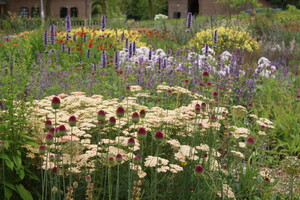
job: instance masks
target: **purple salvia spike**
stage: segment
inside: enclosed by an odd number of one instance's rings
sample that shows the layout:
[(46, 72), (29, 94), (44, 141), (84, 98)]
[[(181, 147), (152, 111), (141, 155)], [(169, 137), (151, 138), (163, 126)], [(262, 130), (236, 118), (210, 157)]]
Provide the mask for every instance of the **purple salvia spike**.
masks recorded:
[(214, 33), (213, 37), (214, 43), (217, 43), (218, 41), (218, 30), (215, 30)]
[(166, 68), (167, 64), (167, 60), (168, 59), (164, 58), (163, 63), (163, 67)]
[(192, 25), (192, 13), (190, 12), (188, 12), (187, 17), (187, 28), (190, 29)]
[(86, 56), (87, 54), (87, 58), (90, 58), (90, 52), (91, 54), (90, 49), (88, 49), (87, 52)]
[(75, 34), (73, 37), (73, 41), (76, 42), (76, 38), (77, 39)]
[(69, 38), (69, 35), (67, 33), (66, 35), (66, 40), (70, 39)]
[(136, 53), (136, 42), (134, 41), (132, 45), (132, 52), (134, 56)]
[(44, 46), (47, 47), (48, 45), (48, 32), (46, 31), (44, 31)]
[(129, 45), (128, 42), (128, 38), (126, 38), (125, 41), (125, 48), (128, 52)]
[(66, 28), (67, 32), (71, 32), (71, 19), (70, 15), (67, 15), (65, 21)]
[(119, 67), (119, 53), (117, 52), (115, 52), (115, 65)]
[(208, 55), (208, 51), (209, 47), (208, 44), (205, 44), (205, 54), (206, 58)]
[(121, 41), (124, 41), (125, 37), (125, 35), (124, 30), (121, 35)]
[(105, 31), (106, 27), (107, 19), (106, 20), (106, 15), (104, 14), (102, 15), (101, 24), (101, 30), (104, 31)]
[(50, 44), (54, 44), (55, 36), (55, 29), (54, 24), (51, 24), (50, 27)]
[(70, 56), (71, 50), (71, 48), (69, 46), (67, 49), (67, 52)]
[(131, 58), (133, 54), (133, 46), (131, 42), (129, 45), (129, 52), (128, 50), (129, 54), (129, 58)]
[(61, 51), (64, 52), (65, 50), (65, 44), (63, 43), (61, 47)]
[(83, 37), (83, 42), (86, 42), (87, 40), (87, 36), (85, 34)]
[(149, 52), (149, 58), (147, 59), (152, 60), (152, 49), (150, 47)]
[(106, 52), (104, 49), (102, 52), (102, 61), (101, 59), (102, 63), (102, 67), (105, 68), (106, 66), (106, 55), (107, 57)]

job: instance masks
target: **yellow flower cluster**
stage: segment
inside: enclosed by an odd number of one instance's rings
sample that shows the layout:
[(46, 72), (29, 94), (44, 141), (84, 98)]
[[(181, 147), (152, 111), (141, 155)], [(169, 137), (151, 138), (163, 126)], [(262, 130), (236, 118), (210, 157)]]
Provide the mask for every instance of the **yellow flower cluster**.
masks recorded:
[[(247, 52), (252, 52), (255, 50), (259, 49), (259, 45), (258, 42), (253, 39), (250, 34), (244, 31), (233, 29), (226, 27), (221, 26), (214, 29), (208, 29), (198, 32), (188, 43), (189, 46), (195, 47), (199, 49), (203, 48), (205, 44), (207, 44), (211, 47), (214, 47), (215, 52), (221, 52), (228, 49), (234, 49), (238, 48), (241, 49), (249, 51)], [(213, 35), (213, 34), (216, 29), (218, 33), (218, 42), (214, 44)]]
[[(129, 43), (136, 42), (136, 46), (139, 47), (143, 46), (147, 46), (146, 44), (140, 41), (141, 35), (138, 31), (133, 30), (117, 29), (107, 29), (103, 30), (99, 29), (94, 29), (83, 27), (80, 28), (72, 29), (71, 32), (59, 32), (57, 35), (57, 40), (63, 40), (65, 39), (67, 35), (73, 37), (73, 36), (82, 37), (86, 35), (88, 40), (97, 40), (98, 38), (103, 39), (108, 39), (114, 41), (114, 46), (119, 47), (123, 47), (125, 42), (126, 37), (127, 38)], [(124, 40), (121, 39), (123, 38)]]

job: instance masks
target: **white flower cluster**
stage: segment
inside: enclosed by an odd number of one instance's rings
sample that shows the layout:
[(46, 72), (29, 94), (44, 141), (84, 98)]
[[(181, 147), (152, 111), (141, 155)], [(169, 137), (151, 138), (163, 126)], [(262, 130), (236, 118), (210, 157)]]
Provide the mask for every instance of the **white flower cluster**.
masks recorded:
[(156, 14), (154, 18), (155, 21), (159, 20), (163, 20), (168, 19), (168, 16), (167, 16), (163, 14)]
[(273, 64), (272, 66), (271, 63), (267, 58), (263, 57), (261, 57), (258, 61), (258, 65), (255, 71), (255, 73), (259, 75), (260, 76), (266, 77), (267, 78), (271, 78), (269, 77), (273, 78), (275, 77), (274, 74), (276, 72), (276, 68)]

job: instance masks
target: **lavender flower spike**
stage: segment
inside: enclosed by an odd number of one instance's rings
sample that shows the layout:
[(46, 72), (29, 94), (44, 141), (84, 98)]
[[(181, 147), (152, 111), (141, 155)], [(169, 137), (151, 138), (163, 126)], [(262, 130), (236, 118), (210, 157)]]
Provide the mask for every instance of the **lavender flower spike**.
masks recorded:
[(115, 52), (115, 64), (118, 68), (119, 66), (119, 53), (117, 52)]
[(65, 20), (65, 24), (66, 26), (67, 32), (71, 32), (71, 20), (70, 15), (67, 15)]
[(207, 44), (205, 44), (205, 54), (206, 58), (208, 55), (209, 45)]
[(50, 27), (50, 44), (54, 44), (55, 36), (55, 29), (54, 24), (51, 24)]
[(101, 24), (101, 30), (104, 31), (105, 31), (106, 27), (107, 23), (106, 25), (107, 21), (106, 16), (105, 14), (102, 15)]
[(213, 39), (214, 43), (217, 43), (218, 41), (218, 30), (215, 30), (214, 32)]
[(48, 32), (46, 31), (44, 31), (44, 46), (47, 47), (48, 45)]
[(190, 29), (192, 25), (192, 13), (190, 12), (188, 12), (187, 17), (187, 28)]

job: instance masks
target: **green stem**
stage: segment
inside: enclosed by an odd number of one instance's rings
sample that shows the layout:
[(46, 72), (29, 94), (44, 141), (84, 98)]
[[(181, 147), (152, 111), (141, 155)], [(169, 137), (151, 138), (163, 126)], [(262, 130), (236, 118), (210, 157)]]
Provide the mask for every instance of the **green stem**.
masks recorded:
[(112, 182), (111, 171), (111, 167), (108, 167), (108, 186), (109, 196), (109, 200), (113, 199), (112, 198)]
[(3, 182), (4, 194), (3, 192), (4, 196), (4, 200), (6, 199), (6, 195), (5, 182), (5, 170), (4, 159), (2, 158), (3, 172)]
[(117, 169), (117, 181), (116, 192), (116, 196), (115, 200), (119, 200), (119, 170), (120, 164), (118, 164)]

